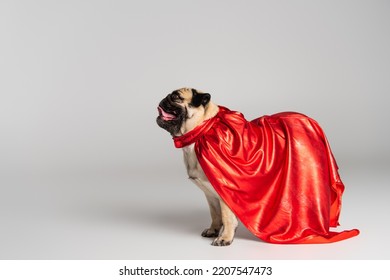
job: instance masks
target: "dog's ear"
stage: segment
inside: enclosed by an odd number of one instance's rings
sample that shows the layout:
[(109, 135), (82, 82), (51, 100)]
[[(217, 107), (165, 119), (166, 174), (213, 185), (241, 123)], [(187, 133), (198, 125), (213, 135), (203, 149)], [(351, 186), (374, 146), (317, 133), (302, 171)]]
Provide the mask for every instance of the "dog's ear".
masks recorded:
[(190, 105), (194, 107), (198, 107), (202, 105), (205, 106), (208, 104), (211, 98), (211, 95), (208, 93), (200, 93), (195, 90), (192, 90), (193, 95), (192, 98)]

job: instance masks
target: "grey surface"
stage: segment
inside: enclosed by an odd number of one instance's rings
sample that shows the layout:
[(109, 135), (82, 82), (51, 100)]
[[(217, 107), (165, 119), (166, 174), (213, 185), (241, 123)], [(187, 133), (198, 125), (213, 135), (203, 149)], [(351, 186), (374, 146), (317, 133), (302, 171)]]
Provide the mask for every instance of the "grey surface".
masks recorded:
[(359, 228), (362, 233), (357, 237), (337, 243), (317, 245), (278, 245), (265, 243), (257, 239), (241, 225), (237, 231), (236, 237), (232, 245), (224, 248), (211, 246), (211, 239), (203, 238), (199, 235), (210, 223), (207, 204), (202, 192), (185, 177), (183, 165), (174, 165), (169, 168), (154, 168), (157, 172), (152, 175), (144, 171), (148, 168), (121, 170), (95, 170), (78, 174), (57, 174), (51, 178), (33, 177), (20, 181), (13, 181), (4, 185), (8, 190), (6, 196), (1, 195), (0, 214), (1, 212), (0, 259), (390, 259), (390, 253), (388, 212), (390, 213), (388, 184), (390, 177), (386, 172), (390, 166), (371, 165), (372, 169), (367, 166), (359, 166), (349, 162), (345, 162), (341, 165), (350, 167), (342, 173), (346, 189), (340, 222), (343, 229)]
[[(388, 127), (389, 114), (390, 34), (389, 1), (109, 1), (1, 1), (0, 6), (0, 239), (0, 259), (118, 259), (267, 258), (362, 259), (389, 258), (389, 223), (386, 218), (389, 212), (389, 193), (390, 131)], [(241, 226), (232, 247), (216, 249), (198, 235), (209, 222), (207, 207), (201, 192), (186, 181), (180, 151), (175, 149), (169, 135), (155, 125), (156, 105), (167, 93), (183, 85), (210, 92), (214, 102), (243, 112), (248, 119), (285, 110), (302, 112), (318, 120), (324, 129), (340, 166), (342, 177), (347, 187), (341, 219), (344, 229), (358, 227), (362, 232), (359, 237), (339, 243), (325, 245), (285, 246), (267, 244), (256, 240)]]

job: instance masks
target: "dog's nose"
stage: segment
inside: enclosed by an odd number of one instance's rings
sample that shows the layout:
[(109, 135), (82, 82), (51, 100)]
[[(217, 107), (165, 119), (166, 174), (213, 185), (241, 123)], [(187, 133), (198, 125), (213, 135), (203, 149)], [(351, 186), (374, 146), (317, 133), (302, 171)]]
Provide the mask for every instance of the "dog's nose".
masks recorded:
[(166, 104), (168, 97), (167, 95), (167, 97), (161, 100), (159, 104), (159, 107), (163, 107), (164, 105), (165, 102)]

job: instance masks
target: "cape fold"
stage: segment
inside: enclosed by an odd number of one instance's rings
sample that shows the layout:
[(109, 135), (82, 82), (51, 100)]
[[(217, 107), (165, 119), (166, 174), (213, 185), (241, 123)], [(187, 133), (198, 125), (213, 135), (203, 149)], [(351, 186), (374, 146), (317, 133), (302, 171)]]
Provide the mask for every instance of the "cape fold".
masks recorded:
[(341, 208), (341, 199), (344, 187), (338, 172), (338, 168), (325, 135), (316, 121), (300, 113), (286, 112), (247, 121), (241, 113), (219, 106), (218, 114), (182, 136), (173, 138), (175, 146), (179, 148), (195, 143), (195, 152), (204, 172), (219, 195), (247, 228), (257, 237), (267, 242), (274, 243), (328, 243), (343, 240), (360, 234), (357, 229), (333, 232), (328, 228), (337, 227)]

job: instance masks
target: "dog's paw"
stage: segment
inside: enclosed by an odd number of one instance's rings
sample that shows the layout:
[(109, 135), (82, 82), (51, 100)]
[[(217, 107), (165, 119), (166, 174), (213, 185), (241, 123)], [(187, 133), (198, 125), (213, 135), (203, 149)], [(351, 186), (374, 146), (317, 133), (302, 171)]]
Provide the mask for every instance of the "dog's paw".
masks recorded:
[(234, 241), (232, 240), (226, 240), (222, 237), (217, 237), (211, 244), (211, 245), (216, 246), (228, 246)]
[(207, 228), (209, 229), (205, 229), (201, 234), (202, 237), (209, 237), (207, 238), (214, 237), (218, 237), (219, 235), (219, 230), (215, 229), (213, 229)]

